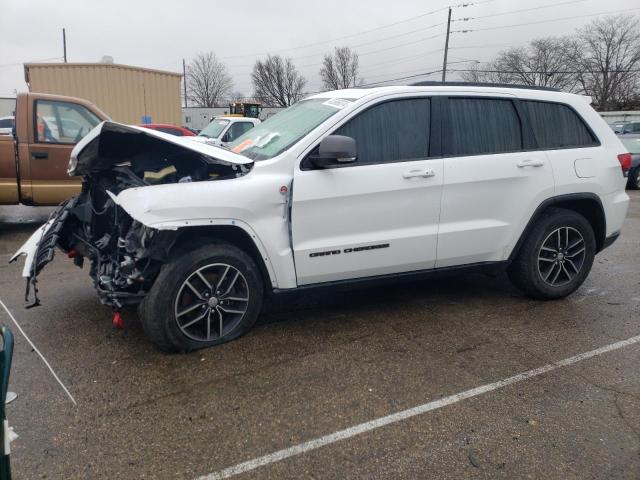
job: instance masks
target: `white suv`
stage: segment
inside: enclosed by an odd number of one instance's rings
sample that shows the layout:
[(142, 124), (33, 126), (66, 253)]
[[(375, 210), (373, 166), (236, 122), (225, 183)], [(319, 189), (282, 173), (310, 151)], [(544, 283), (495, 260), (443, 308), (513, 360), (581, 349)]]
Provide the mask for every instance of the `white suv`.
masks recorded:
[(139, 303), (143, 326), (149, 337), (163, 350), (184, 351), (222, 343), (246, 332), (255, 322), (266, 294), (333, 284), (455, 270), (506, 268), (515, 285), (532, 298), (559, 299), (576, 290), (589, 274), (595, 255), (618, 238), (630, 201), (624, 190), (630, 155), (585, 97), (550, 90), (457, 85), (453, 86), (401, 86), (333, 91), (311, 96), (254, 127), (224, 149), (112, 122), (101, 123), (75, 147), (70, 164), (70, 175), (84, 175), (83, 193), (62, 205), (52, 217), (15, 255), (27, 254), (23, 275), (31, 282), (52, 257), (56, 243), (80, 266), (86, 258), (91, 262), (90, 272), (102, 302), (118, 311), (123, 305)]

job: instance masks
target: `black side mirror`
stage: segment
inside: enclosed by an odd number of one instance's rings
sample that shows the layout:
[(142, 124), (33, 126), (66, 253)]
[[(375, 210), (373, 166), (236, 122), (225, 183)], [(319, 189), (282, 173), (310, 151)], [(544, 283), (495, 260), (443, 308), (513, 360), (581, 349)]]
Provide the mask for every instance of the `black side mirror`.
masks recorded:
[(312, 166), (320, 169), (333, 167), (353, 163), (357, 161), (357, 151), (355, 139), (347, 136), (337, 135), (331, 135), (324, 138), (321, 142), (318, 148), (318, 154), (310, 156), (309, 160)]

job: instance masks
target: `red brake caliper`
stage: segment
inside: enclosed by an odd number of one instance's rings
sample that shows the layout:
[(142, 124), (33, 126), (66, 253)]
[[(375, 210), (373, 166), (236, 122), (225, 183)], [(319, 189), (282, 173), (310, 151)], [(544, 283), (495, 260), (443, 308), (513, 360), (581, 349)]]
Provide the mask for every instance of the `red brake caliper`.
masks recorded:
[(124, 321), (120, 312), (121, 311), (115, 311), (113, 316), (112, 323), (115, 328), (120, 330), (124, 329)]

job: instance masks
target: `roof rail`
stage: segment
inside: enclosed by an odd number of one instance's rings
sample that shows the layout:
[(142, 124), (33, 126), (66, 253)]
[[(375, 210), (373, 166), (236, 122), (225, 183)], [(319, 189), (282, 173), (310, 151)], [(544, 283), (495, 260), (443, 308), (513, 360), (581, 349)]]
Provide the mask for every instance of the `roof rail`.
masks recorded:
[(542, 86), (534, 86), (517, 84), (474, 82), (452, 82), (430, 81), (422, 81), (409, 84), (409, 86), (457, 86), (489, 87), (512, 88), (551, 91), (561, 91), (560, 89)]

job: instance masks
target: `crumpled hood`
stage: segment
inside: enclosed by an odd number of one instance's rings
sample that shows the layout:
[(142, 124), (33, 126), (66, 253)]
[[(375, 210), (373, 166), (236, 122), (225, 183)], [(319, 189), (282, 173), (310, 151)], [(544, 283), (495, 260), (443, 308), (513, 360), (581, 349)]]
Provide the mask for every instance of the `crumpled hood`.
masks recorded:
[(208, 163), (223, 163), (241, 165), (251, 165), (253, 161), (243, 156), (213, 145), (191, 141), (186, 137), (179, 137), (155, 130), (108, 121), (99, 124), (84, 137), (74, 148), (71, 154), (68, 172), (70, 176), (84, 175), (112, 168), (116, 165), (126, 163), (141, 155), (152, 155), (156, 153), (164, 157), (176, 155), (187, 152), (195, 153)]

